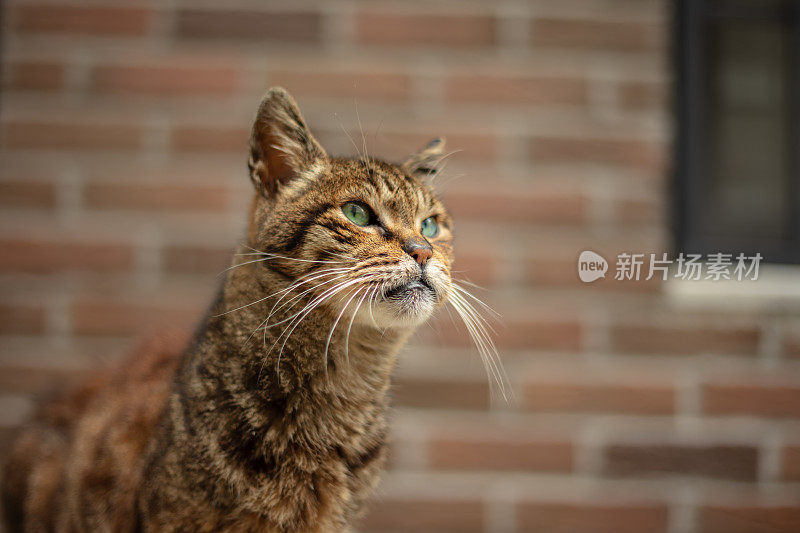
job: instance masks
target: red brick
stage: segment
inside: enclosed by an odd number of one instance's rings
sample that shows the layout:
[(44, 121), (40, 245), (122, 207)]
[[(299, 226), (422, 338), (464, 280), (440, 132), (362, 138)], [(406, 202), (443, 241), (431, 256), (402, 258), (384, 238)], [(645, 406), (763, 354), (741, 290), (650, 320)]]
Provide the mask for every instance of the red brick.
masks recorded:
[(175, 65), (173, 66), (98, 66), (92, 71), (91, 86), (93, 90), (100, 92), (127, 94), (169, 95), (228, 95), (233, 93), (239, 85), (239, 71), (230, 67), (196, 67)]
[(219, 9), (202, 10), (196, 9), (179, 9), (176, 15), (176, 34), (180, 37), (202, 39), (219, 39), (286, 42), (316, 42), (322, 39), (322, 22), (321, 15), (315, 12), (227, 10)]
[(192, 273), (210, 273), (217, 274), (222, 272), (231, 264), (232, 251), (228, 248), (216, 248), (178, 245), (167, 247), (164, 251), (164, 258), (166, 269), (170, 271)]
[(705, 412), (713, 415), (750, 415), (764, 417), (800, 417), (800, 386), (783, 385), (777, 384), (772, 385), (750, 384), (721, 384), (707, 383), (702, 386), (703, 403)]
[(24, 6), (20, 5), (13, 9), (12, 18), (15, 22), (14, 28), (22, 31), (106, 35), (143, 35), (147, 32), (150, 18), (150, 11), (142, 7), (112, 7), (96, 6), (90, 7), (58, 5), (46, 5)]
[(581, 326), (577, 321), (553, 319), (547, 319), (526, 321), (522, 320), (505, 319), (503, 325), (497, 328), (497, 346), (504, 348), (529, 349), (544, 349), (576, 351), (581, 347)]
[(788, 481), (800, 481), (800, 445), (793, 445), (784, 448), (782, 454), (782, 466), (783, 464), (781, 479)]
[(741, 481), (756, 481), (759, 454), (755, 447), (743, 445), (634, 445), (612, 444), (605, 449), (604, 475), (630, 477), (645, 477), (655, 475), (685, 475)]
[(4, 139), (4, 146), (15, 148), (81, 149), (138, 149), (141, 145), (143, 131), (141, 127), (134, 125), (106, 124), (25, 122), (13, 122), (6, 123)]
[(675, 387), (651, 384), (591, 383), (561, 383), (539, 382), (526, 385), (526, 409), (536, 411), (575, 412), (610, 412), (630, 414), (665, 415), (674, 413), (675, 395)]
[(57, 386), (62, 387), (66, 385), (79, 382), (83, 378), (87, 377), (88, 372), (74, 369), (64, 368), (18, 367), (3, 366), (0, 372), (0, 389), (6, 393), (30, 395), (46, 392)]
[(9, 207), (33, 207), (48, 208), (55, 206), (55, 189), (53, 184), (49, 183), (26, 181), (8, 181), (6, 182), (0, 182), (0, 206)]
[(664, 162), (664, 147), (655, 142), (638, 140), (607, 139), (563, 138), (541, 136), (532, 139), (531, 148), (531, 154), (534, 163), (592, 163), (647, 168), (660, 168)]
[(752, 355), (756, 353), (759, 336), (759, 330), (753, 327), (723, 328), (710, 326), (688, 328), (663, 326), (624, 325), (611, 327), (612, 349), (624, 352), (662, 353), (673, 354), (724, 353)]
[(286, 87), (292, 94), (364, 99), (369, 98), (389, 100), (408, 100), (411, 96), (411, 79), (407, 74), (394, 72), (378, 72), (349, 70), (345, 68), (337, 71), (319, 71), (276, 70), (271, 72), (269, 77), (272, 83)]
[(116, 302), (86, 300), (77, 302), (73, 304), (70, 311), (73, 330), (75, 334), (120, 336), (133, 335), (148, 329), (163, 328), (166, 323), (171, 327), (189, 327), (200, 317), (202, 310), (194, 309)]
[(463, 279), (481, 285), (488, 285), (492, 283), (497, 266), (494, 254), (486, 250), (482, 251), (466, 251), (458, 250), (456, 256), (453, 267), (453, 275), (456, 280)]
[(0, 303), (0, 333), (23, 334), (39, 334), (43, 333), (45, 329), (46, 317), (44, 308), (39, 305), (17, 305), (9, 303)]
[(587, 84), (585, 80), (572, 78), (529, 77), (494, 74), (457, 74), (448, 77), (445, 82), (445, 93), (447, 98), (455, 102), (474, 102), (490, 104), (504, 104), (509, 105), (532, 104), (583, 105), (587, 100)]
[(646, 23), (632, 22), (568, 19), (561, 19), (538, 17), (534, 17), (531, 23), (531, 32), (530, 41), (533, 46), (576, 47), (592, 50), (651, 51), (659, 49), (662, 45), (662, 29), (660, 25)]
[(373, 11), (366, 11), (358, 14), (356, 20), (356, 33), (358, 42), (365, 44), (392, 44), (414, 46), (425, 44), (430, 45), (471, 46), (490, 45), (495, 42), (495, 22), (492, 17), (483, 15), (426, 14), (408, 14), (400, 12), (393, 13)]
[[(453, 131), (440, 133), (447, 139), (447, 150), (457, 150), (452, 157), (461, 160), (491, 160), (497, 156), (498, 139), (492, 135), (477, 133), (468, 133)], [(379, 137), (382, 146), (388, 146), (395, 152), (392, 156), (404, 158), (429, 142), (434, 135), (426, 133), (404, 133), (381, 130)], [(360, 138), (361, 132), (357, 131), (358, 137), (352, 133), (353, 139)]]
[(249, 144), (249, 128), (242, 127), (238, 128), (205, 126), (177, 127), (172, 133), (172, 146), (174, 150), (181, 152), (228, 152), (246, 154)]
[(519, 471), (550, 471), (567, 472), (573, 469), (573, 448), (570, 442), (547, 442), (526, 438), (513, 432), (500, 432), (492, 431), (492, 435), (478, 433), (468, 438), (454, 438), (443, 435), (433, 437), (430, 443), (429, 454), (429, 463), (432, 468), (463, 470)]
[(577, 533), (653, 533), (667, 531), (668, 511), (666, 505), (655, 503), (633, 503), (607, 504), (603, 503), (535, 502), (522, 502), (517, 505), (518, 532)]
[(800, 530), (800, 505), (777, 505), (773, 506), (735, 505), (728, 506), (718, 505), (705, 505), (698, 512), (699, 527), (698, 531), (702, 533), (795, 533)]
[[(541, 285), (550, 286), (575, 286), (582, 285), (577, 272), (577, 257), (561, 258), (552, 257), (548, 258), (536, 257), (528, 261), (527, 266), (527, 278), (530, 283), (537, 286)], [(587, 287), (593, 287), (597, 282), (591, 284), (587, 284)]]
[(230, 200), (229, 190), (224, 187), (185, 185), (176, 185), (101, 183), (87, 183), (84, 192), (84, 200), (87, 206), (99, 208), (191, 211), (223, 211), (228, 207)]
[(452, 500), (442, 501), (429, 498), (411, 499), (392, 499), (377, 497), (368, 505), (368, 514), (361, 522), (359, 529), (365, 531), (399, 531), (410, 533), (483, 533), (484, 509), (480, 500)]
[(666, 207), (666, 202), (657, 202), (652, 200), (634, 199), (618, 199), (613, 205), (615, 221), (620, 225), (635, 224), (640, 225), (644, 224), (657, 225), (661, 225), (664, 221), (664, 211)]
[(619, 103), (624, 108), (637, 110), (654, 108), (657, 109), (666, 109), (667, 101), (667, 94), (665, 85), (660, 83), (637, 81), (620, 82), (618, 89), (619, 93)]
[(62, 89), (64, 82), (64, 68), (61, 64), (50, 62), (29, 62), (19, 62), (13, 63), (8, 66), (9, 70), (8, 77), (7, 86), (12, 89), (19, 89), (42, 90), (52, 91)]
[(582, 195), (568, 192), (560, 193), (529, 192), (522, 188), (516, 189), (488, 188), (481, 192), (462, 189), (454, 189), (445, 195), (444, 199), (448, 209), (455, 219), (461, 220), (473, 217), (477, 219), (516, 223), (553, 224), (582, 224), (586, 221), (587, 199)]
[(115, 271), (126, 271), (132, 269), (134, 264), (134, 248), (129, 244), (93, 243), (60, 240), (44, 241), (4, 239), (0, 241), (0, 272), (44, 273), (80, 270), (100, 272)]
[[(531, 258), (527, 263), (527, 281), (534, 286), (567, 287), (579, 287), (583, 290), (597, 290), (648, 293), (657, 292), (661, 287), (661, 281), (655, 277), (650, 280), (644, 279), (646, 275), (640, 280), (615, 280), (613, 272), (607, 272), (605, 277), (589, 283), (585, 283), (580, 280), (577, 269), (577, 256), (564, 258), (554, 257), (545, 258), (541, 257)], [(601, 254), (607, 257), (612, 257), (612, 255)], [(613, 269), (613, 264), (609, 269)]]
[[(579, 323), (571, 320), (549, 319), (541, 319), (521, 320), (504, 318), (501, 324), (489, 322), (497, 333), (493, 337), (496, 344), (500, 349), (531, 349), (560, 350), (575, 351), (580, 348), (581, 338), (581, 328)], [(472, 340), (458, 318), (454, 315), (454, 321), (442, 319), (435, 326), (436, 338), (440, 343), (466, 347), (473, 347)]]
[(788, 357), (795, 358), (800, 358), (800, 335), (788, 334), (783, 340), (783, 350), (784, 354)]
[(464, 381), (442, 380), (432, 378), (414, 379), (407, 377), (399, 376), (393, 382), (392, 393), (396, 404), (400, 406), (417, 408), (464, 409), (487, 409), (489, 405), (489, 388), (487, 380), (471, 381)]

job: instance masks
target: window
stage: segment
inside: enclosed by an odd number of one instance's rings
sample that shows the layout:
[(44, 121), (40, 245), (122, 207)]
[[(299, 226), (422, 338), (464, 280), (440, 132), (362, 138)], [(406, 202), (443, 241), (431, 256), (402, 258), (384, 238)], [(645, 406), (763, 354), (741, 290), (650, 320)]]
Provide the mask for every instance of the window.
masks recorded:
[(677, 118), (675, 197), (676, 244), (680, 251), (706, 254), (716, 252), (762, 254), (767, 262), (800, 263), (800, 0), (681, 0), (676, 3), (675, 26), (676, 96)]

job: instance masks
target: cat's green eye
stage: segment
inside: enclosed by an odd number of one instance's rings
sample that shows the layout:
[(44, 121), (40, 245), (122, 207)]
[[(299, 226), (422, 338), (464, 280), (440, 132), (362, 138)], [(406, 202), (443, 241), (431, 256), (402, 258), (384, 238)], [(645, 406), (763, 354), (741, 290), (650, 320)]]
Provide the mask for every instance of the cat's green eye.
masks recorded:
[(355, 224), (359, 226), (365, 226), (369, 224), (370, 220), (370, 214), (364, 206), (355, 202), (348, 202), (343, 205), (342, 209), (346, 217)]
[(436, 237), (439, 233), (439, 225), (434, 217), (429, 217), (422, 221), (421, 228), (421, 232), (423, 236), (430, 238)]

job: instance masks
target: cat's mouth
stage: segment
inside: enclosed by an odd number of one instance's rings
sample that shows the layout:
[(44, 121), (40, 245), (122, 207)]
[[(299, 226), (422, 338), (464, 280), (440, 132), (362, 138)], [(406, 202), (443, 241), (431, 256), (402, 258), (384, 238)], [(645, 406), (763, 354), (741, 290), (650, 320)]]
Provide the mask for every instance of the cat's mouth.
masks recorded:
[(421, 278), (403, 284), (388, 290), (384, 293), (384, 298), (388, 300), (404, 300), (409, 298), (430, 297), (435, 297), (435, 291), (428, 281), (423, 278)]
[(370, 320), (375, 323), (374, 315), (378, 317), (377, 322), (382, 327), (415, 327), (429, 318), (442, 299), (441, 291), (436, 289), (437, 285), (435, 279), (430, 279), (423, 273), (418, 273), (402, 281), (398, 280), (395, 284), (382, 292), (376, 304), (373, 315), (372, 311), (365, 316), (366, 324)]

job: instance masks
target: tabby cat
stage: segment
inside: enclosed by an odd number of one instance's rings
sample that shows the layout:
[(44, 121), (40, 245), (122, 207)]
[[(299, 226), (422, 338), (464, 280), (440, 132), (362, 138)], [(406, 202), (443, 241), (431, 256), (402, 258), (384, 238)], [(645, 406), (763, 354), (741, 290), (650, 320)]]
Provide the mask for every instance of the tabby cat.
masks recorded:
[(165, 335), (138, 348), (121, 367), (98, 376), (84, 386), (42, 406), (30, 428), (18, 440), (5, 467), (2, 489), (5, 518), (11, 531), (93, 531), (208, 532), (213, 531), (346, 532), (376, 483), (386, 456), (387, 413), (390, 376), (397, 353), (412, 331), (448, 300), (463, 316), (481, 348), (492, 349), (485, 327), (465, 291), (451, 279), (453, 228), (450, 216), (425, 182), (442, 156), (443, 141), (435, 140), (401, 167), (368, 157), (330, 158), (310, 133), (293, 99), (281, 88), (268, 91), (258, 110), (251, 134), (249, 174), (255, 188), (246, 234), (207, 317), (188, 344), (176, 335)]

